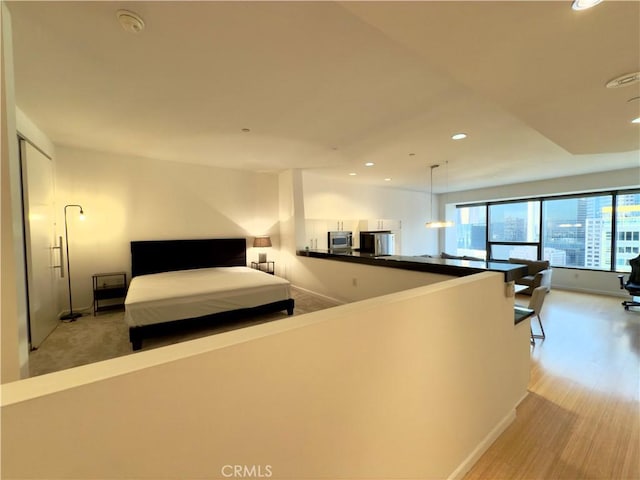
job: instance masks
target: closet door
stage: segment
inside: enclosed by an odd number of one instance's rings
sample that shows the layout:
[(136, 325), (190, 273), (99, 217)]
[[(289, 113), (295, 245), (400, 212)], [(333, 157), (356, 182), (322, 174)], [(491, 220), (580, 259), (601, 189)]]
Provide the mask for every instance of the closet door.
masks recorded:
[(55, 230), (54, 187), (52, 160), (26, 141), (20, 138), (20, 151), (22, 166), (24, 218), (27, 275), (29, 336), (31, 348), (37, 348), (58, 324), (58, 307), (56, 286), (61, 270), (60, 250), (57, 246)]

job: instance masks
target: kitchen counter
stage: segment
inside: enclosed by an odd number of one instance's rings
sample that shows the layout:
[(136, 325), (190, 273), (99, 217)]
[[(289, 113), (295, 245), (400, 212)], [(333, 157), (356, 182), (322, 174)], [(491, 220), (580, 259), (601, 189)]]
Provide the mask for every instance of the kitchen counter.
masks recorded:
[(395, 268), (433, 273), (454, 276), (464, 276), (489, 271), (499, 272), (503, 273), (505, 282), (515, 281), (528, 273), (528, 267), (524, 265), (496, 262), (475, 261), (452, 259), (444, 259), (433, 257), (392, 255), (384, 256), (378, 256), (353, 250), (349, 251), (327, 250), (299, 250), (296, 255), (332, 260)]

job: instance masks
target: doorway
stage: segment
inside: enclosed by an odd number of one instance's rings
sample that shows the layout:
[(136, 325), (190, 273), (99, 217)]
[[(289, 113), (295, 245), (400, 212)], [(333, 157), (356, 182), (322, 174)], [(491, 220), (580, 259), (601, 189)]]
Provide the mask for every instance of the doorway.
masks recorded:
[(22, 185), (26, 270), (27, 274), (28, 320), (29, 349), (36, 349), (59, 323), (58, 317), (59, 311), (58, 304), (57, 285), (58, 277), (64, 274), (61, 253), (61, 237), (56, 238), (54, 174), (52, 159), (27, 140), (19, 136)]

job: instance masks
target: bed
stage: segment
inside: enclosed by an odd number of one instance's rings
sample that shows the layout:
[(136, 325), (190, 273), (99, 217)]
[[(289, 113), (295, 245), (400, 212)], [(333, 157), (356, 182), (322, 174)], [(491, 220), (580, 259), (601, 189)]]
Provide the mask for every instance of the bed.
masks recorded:
[(242, 238), (219, 239), (136, 241), (131, 242), (132, 279), (125, 300), (125, 319), (129, 327), (129, 336), (133, 350), (140, 350), (143, 338), (162, 333), (218, 323), (222, 321), (278, 311), (286, 310), (288, 315), (293, 315), (294, 301), (290, 296), (290, 284), (287, 280), (246, 266), (246, 240)]

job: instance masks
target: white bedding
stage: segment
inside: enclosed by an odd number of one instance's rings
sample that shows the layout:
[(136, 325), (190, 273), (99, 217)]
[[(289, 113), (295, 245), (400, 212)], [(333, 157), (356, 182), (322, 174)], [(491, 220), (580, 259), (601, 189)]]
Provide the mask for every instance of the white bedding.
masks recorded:
[(216, 267), (211, 268), (177, 271), (137, 276), (132, 279), (125, 300), (125, 320), (130, 327), (147, 325), (202, 316), (237, 309), (254, 307), (290, 298), (290, 281), (247, 267)]

